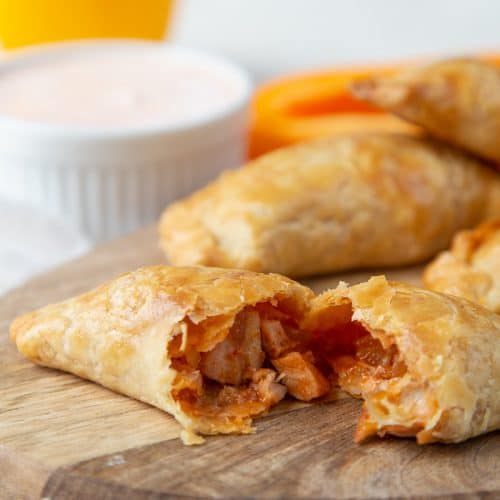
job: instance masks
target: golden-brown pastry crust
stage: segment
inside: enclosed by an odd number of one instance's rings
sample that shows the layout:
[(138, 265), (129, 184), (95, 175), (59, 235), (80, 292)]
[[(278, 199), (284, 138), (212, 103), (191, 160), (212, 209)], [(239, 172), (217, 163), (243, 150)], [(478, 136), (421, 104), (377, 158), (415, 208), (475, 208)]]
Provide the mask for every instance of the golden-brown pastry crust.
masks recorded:
[[(179, 268), (152, 266), (126, 274), (88, 293), (61, 303), (51, 305), (16, 319), (11, 326), (11, 337), (23, 354), (36, 363), (68, 371), (158, 407), (172, 414), (184, 427), (184, 439), (189, 443), (200, 442), (196, 432), (207, 434), (239, 432), (251, 432), (251, 417), (269, 408), (254, 396), (247, 402), (258, 410), (233, 417), (218, 404), (212, 407), (196, 406), (191, 412), (190, 401), (177, 398), (194, 380), (187, 371), (187, 378), (178, 379), (183, 369), (173, 351), (189, 352), (183, 345), (197, 345), (197, 355), (210, 363), (210, 370), (218, 370), (217, 358), (206, 358), (238, 331), (232, 327), (245, 313), (249, 319), (260, 307), (264, 311), (279, 305), (278, 315), (292, 314), (298, 328), (293, 339), (308, 339), (296, 353), (281, 342), (275, 344), (277, 359), (271, 360), (283, 377), (290, 393), (307, 400), (323, 395), (330, 387), (319, 361), (329, 362), (327, 345), (318, 342), (317, 332), (340, 325), (344, 330), (348, 322), (359, 324), (384, 348), (396, 348), (405, 366), (390, 370), (391, 376), (373, 383), (371, 391), (353, 391), (365, 398), (365, 409), (360, 423), (358, 439), (373, 432), (415, 436), (420, 443), (437, 441), (456, 442), (500, 427), (500, 316), (466, 300), (397, 283), (391, 283), (380, 277), (350, 288), (344, 284), (315, 298), (311, 290), (281, 276), (212, 268)], [(262, 320), (269, 336), (278, 324), (276, 320)], [(264, 368), (257, 371), (260, 383), (264, 383), (271, 370)], [(225, 398), (238, 389), (231, 386)]]
[(177, 372), (173, 367), (168, 350), (171, 340), (178, 335), (184, 335), (191, 325), (203, 332), (201, 351), (210, 349), (230, 327), (238, 313), (245, 307), (268, 301), (278, 301), (300, 318), (307, 310), (313, 291), (281, 276), (214, 268), (177, 268), (165, 266), (150, 266), (121, 276), (90, 292), (58, 304), (51, 305), (17, 318), (11, 325), (11, 337), (22, 354), (34, 362), (42, 365), (67, 371), (99, 383), (111, 389), (151, 404), (172, 414), (184, 427), (191, 437), (195, 431), (207, 434), (251, 431), (251, 418), (222, 422), (208, 416), (187, 414), (171, 394)]
[(442, 253), (426, 267), (423, 277), (425, 286), (430, 289), (463, 297), (480, 304), (496, 313), (500, 313), (500, 218), (484, 223), (472, 230), (460, 232), (455, 236), (450, 250)]
[(159, 225), (161, 245), (174, 265), (210, 265), (277, 272), (296, 277), (356, 268), (403, 265), (427, 259), (446, 247), (457, 230), (473, 226), (487, 217), (500, 214), (500, 177), (473, 158), (433, 141), (388, 134), (365, 134), (328, 138), (283, 149), (263, 156), (239, 170), (228, 172), (205, 188), (166, 209)]
[(392, 76), (375, 77), (354, 83), (352, 89), (355, 95), (424, 128), (431, 134), (446, 141), (466, 149), (484, 158), (500, 164), (500, 73), (500, 69), (482, 61), (470, 59), (453, 59), (409, 69)]
[(415, 435), (419, 443), (440, 442), (459, 442), (480, 434), (500, 428), (500, 316), (467, 300), (399, 283), (390, 282), (380, 276), (352, 287), (342, 284), (335, 290), (329, 291), (316, 298), (308, 320), (310, 328), (317, 328), (327, 318), (331, 325), (343, 311), (339, 306), (352, 305), (352, 320), (360, 323), (385, 347), (395, 344), (407, 367), (407, 371), (403, 376), (381, 381), (376, 387), (364, 394), (364, 410), (361, 427), (380, 434)]

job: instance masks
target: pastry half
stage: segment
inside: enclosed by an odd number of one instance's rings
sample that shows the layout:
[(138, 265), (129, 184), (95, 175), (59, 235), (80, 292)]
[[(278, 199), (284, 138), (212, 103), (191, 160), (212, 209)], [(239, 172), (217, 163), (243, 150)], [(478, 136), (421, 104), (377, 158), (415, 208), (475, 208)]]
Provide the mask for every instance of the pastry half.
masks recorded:
[(11, 326), (11, 337), (21, 353), (35, 363), (69, 372), (94, 381), (113, 390), (146, 402), (172, 414), (184, 427), (183, 439), (191, 444), (201, 440), (195, 434), (247, 433), (252, 431), (252, 418), (265, 412), (284, 397), (287, 391), (295, 397), (307, 401), (327, 394), (331, 384), (314, 365), (312, 354), (306, 349), (307, 339), (299, 327), (309, 307), (312, 291), (282, 276), (211, 268), (177, 268), (155, 265), (126, 274), (88, 293), (61, 303), (50, 305), (16, 319)]
[(326, 292), (315, 299), (307, 324), (322, 354), (337, 375), (340, 387), (365, 401), (354, 439), (361, 441), (375, 435), (415, 436), (419, 444), (437, 442), (454, 443), (500, 428), (500, 316), (467, 300), (399, 283), (388, 282), (384, 277), (375, 277), (364, 283), (350, 287), (341, 284), (336, 290)]
[(432, 262), (426, 267), (423, 278), (425, 286), (430, 289), (463, 297), (480, 304), (496, 313), (500, 313), (500, 218), (482, 224), (475, 229), (460, 232), (455, 236), (450, 250), (443, 252)]
[(429, 258), (448, 246), (456, 231), (476, 225), (487, 217), (500, 214), (500, 177), (478, 161), (453, 149), (429, 140), (386, 134), (364, 134), (333, 137), (282, 149), (263, 156), (238, 170), (225, 173), (217, 180), (198, 192), (166, 209), (159, 224), (160, 242), (171, 263), (177, 265), (206, 265), (240, 268), (264, 272), (276, 272), (296, 277), (353, 269), (412, 264)]
[(500, 163), (500, 73), (500, 68), (482, 61), (471, 59), (452, 59), (438, 62), (420, 67), (408, 69), (397, 74), (389, 76), (374, 77), (354, 83), (352, 89), (354, 95), (374, 104), (424, 128), (433, 135), (496, 163)]

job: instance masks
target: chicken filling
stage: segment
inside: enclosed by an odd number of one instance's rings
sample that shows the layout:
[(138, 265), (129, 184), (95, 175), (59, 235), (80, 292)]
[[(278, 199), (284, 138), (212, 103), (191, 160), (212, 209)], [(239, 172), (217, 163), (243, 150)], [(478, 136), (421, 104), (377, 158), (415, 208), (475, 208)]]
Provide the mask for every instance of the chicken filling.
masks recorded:
[(315, 332), (314, 339), (316, 347), (315, 352), (324, 359), (336, 376), (338, 385), (347, 392), (356, 397), (361, 397), (374, 389), (381, 381), (403, 376), (407, 371), (405, 363), (401, 358), (395, 345), (383, 346), (379, 340), (371, 336), (369, 332), (359, 322), (353, 321), (348, 323), (338, 325), (325, 331)]
[(237, 315), (232, 325), (226, 331), (215, 328), (216, 336), (207, 340), (206, 328), (193, 325), (187, 328), (188, 343), (182, 335), (177, 335), (169, 345), (172, 366), (177, 372), (172, 395), (186, 413), (194, 417), (211, 419), (220, 431), (227, 425), (233, 429), (245, 425), (249, 418), (264, 413), (288, 394), (301, 401), (311, 401), (328, 394), (334, 385), (365, 401), (355, 436), (357, 442), (376, 434), (383, 435), (388, 433), (400, 436), (416, 436), (420, 443), (425, 441), (424, 425), (434, 410), (433, 403), (422, 386), (413, 381), (397, 348), (387, 334), (377, 339), (359, 322), (352, 319), (352, 307), (344, 305), (309, 331), (300, 330), (291, 315), (268, 303), (246, 308)]
[(313, 353), (318, 358), (331, 369), (340, 388), (356, 397), (363, 398), (364, 404), (355, 435), (355, 441), (360, 442), (374, 435), (390, 434), (402, 437), (411, 437), (416, 436), (419, 443), (429, 442), (431, 438), (425, 427), (436, 411), (436, 405), (425, 385), (414, 380), (390, 335), (381, 335), (380, 340), (376, 338), (359, 322), (352, 319), (352, 308), (341, 305), (345, 309), (344, 314), (336, 314), (336, 321), (324, 324), (312, 334)]
[[(281, 400), (288, 393), (299, 400), (309, 401), (328, 394), (331, 385), (329, 380), (316, 366), (315, 356), (308, 346), (310, 342), (306, 334), (300, 331), (292, 317), (278, 308), (268, 303), (246, 308), (237, 315), (227, 334), (206, 350), (194, 344), (182, 345), (182, 335), (177, 335), (170, 344), (169, 349), (173, 367), (177, 372), (172, 395), (180, 404), (184, 411), (193, 416), (210, 418), (224, 422), (236, 422), (262, 413)], [(194, 329), (193, 339), (197, 335)]]

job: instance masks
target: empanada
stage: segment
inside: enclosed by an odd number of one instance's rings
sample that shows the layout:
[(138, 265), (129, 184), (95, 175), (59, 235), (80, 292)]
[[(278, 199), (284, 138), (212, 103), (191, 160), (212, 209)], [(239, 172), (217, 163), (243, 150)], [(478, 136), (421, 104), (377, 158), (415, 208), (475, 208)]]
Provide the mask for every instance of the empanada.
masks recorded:
[(484, 158), (500, 164), (500, 68), (478, 60), (468, 59), (453, 59), (409, 69), (393, 76), (374, 77), (354, 83), (351, 88), (355, 95), (424, 128), (431, 134), (446, 141), (466, 149)]
[[(11, 337), (21, 352), (35, 363), (67, 371), (148, 403), (172, 414), (185, 428), (183, 436), (189, 442), (196, 442), (196, 433), (251, 433), (251, 417), (264, 413), (285, 396), (287, 384), (294, 396), (304, 400), (314, 399), (328, 392), (331, 384), (313, 364), (311, 354), (304, 350), (304, 339), (298, 325), (308, 309), (312, 291), (284, 277), (212, 268), (179, 268), (156, 266), (143, 268), (124, 275), (88, 293), (61, 303), (50, 305), (16, 319), (11, 326)], [(284, 378), (284, 385), (277, 380), (278, 371)], [(268, 360), (277, 363), (277, 372)]]
[(416, 437), (418, 444), (437, 442), (459, 442), (480, 434), (500, 428), (500, 316), (467, 300), (398, 283), (389, 282), (383, 277), (375, 277), (364, 283), (348, 288), (345, 284), (316, 298), (308, 319), (307, 328), (314, 332), (315, 341), (337, 374), (340, 387), (365, 400), (355, 436), (357, 442), (372, 436), (390, 434), (403, 437)]
[(210, 185), (165, 210), (159, 226), (161, 245), (174, 265), (209, 265), (277, 272), (296, 277), (363, 267), (368, 268), (409, 264), (427, 259), (446, 247), (457, 230), (470, 227), (493, 215), (500, 215), (500, 176), (474, 159), (434, 141), (389, 134), (365, 134), (333, 137), (282, 149), (263, 156), (237, 171), (227, 172)]
[(500, 218), (482, 224), (473, 230), (459, 232), (454, 238), (451, 249), (440, 254), (432, 263), (428, 265), (424, 273), (424, 284), (430, 289), (463, 297), (478, 303), (495, 312), (500, 314)]
[(307, 402), (327, 394), (336, 381), (347, 391), (366, 400), (355, 438), (359, 441), (375, 433), (417, 437), (418, 443), (459, 441), (500, 427), (500, 317), (463, 299), (388, 282), (382, 276), (348, 289), (345, 284), (316, 298), (309, 289), (281, 276), (212, 268), (178, 268), (155, 266), (131, 272), (79, 297), (32, 312), (13, 321), (10, 335), (23, 355), (42, 365), (65, 370), (146, 402), (171, 413), (184, 427), (183, 438), (188, 444), (201, 441), (196, 434), (251, 433), (251, 417), (264, 413), (288, 393)]

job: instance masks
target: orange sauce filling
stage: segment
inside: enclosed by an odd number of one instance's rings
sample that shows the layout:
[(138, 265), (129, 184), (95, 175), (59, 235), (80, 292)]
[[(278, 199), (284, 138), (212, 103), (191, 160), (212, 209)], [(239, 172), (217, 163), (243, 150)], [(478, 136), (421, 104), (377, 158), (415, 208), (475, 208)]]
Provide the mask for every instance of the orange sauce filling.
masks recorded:
[(327, 364), (329, 368), (336, 376), (338, 385), (343, 389), (356, 396), (361, 397), (362, 393), (368, 391), (382, 380), (402, 376), (406, 371), (406, 365), (400, 357), (396, 346), (392, 345), (384, 348), (381, 342), (370, 334), (362, 324), (356, 321), (341, 323), (327, 330), (316, 331), (313, 336), (313, 349), (317, 357), (321, 358), (323, 370)]
[[(289, 314), (270, 304), (266, 303), (246, 308), (236, 316), (234, 323), (229, 331), (216, 340), (209, 350), (201, 353), (195, 349), (204, 342), (187, 341), (187, 347), (182, 349), (182, 334), (176, 335), (169, 345), (171, 365), (177, 372), (172, 395), (186, 413), (198, 417), (209, 417), (224, 422), (230, 421), (234, 423), (265, 412), (284, 397), (287, 392), (299, 399), (307, 401), (323, 396), (331, 390), (330, 382), (315, 365), (315, 358), (308, 348), (310, 340), (306, 332), (300, 331), (295, 321)], [(194, 326), (193, 330), (195, 337), (202, 328)], [(188, 338), (192, 332), (188, 326)]]
[[(288, 394), (301, 401), (311, 401), (328, 394), (333, 385), (338, 385), (352, 395), (360, 397), (374, 389), (380, 381), (403, 376), (408, 370), (395, 345), (384, 347), (380, 341), (372, 336), (361, 323), (347, 319), (352, 313), (340, 318), (325, 318), (320, 326), (334, 324), (311, 332), (300, 330), (291, 315), (270, 304), (259, 304), (254, 307), (247, 307), (236, 316), (234, 323), (224, 334), (219, 333), (214, 337), (209, 349), (203, 352), (197, 351), (197, 344), (207, 347), (206, 339), (201, 339), (200, 332), (204, 329), (197, 325), (192, 330), (198, 342), (188, 341), (182, 350), (182, 335), (175, 336), (169, 346), (172, 367), (177, 371), (172, 396), (178, 401), (185, 412), (195, 417), (208, 417), (222, 422), (243, 422), (249, 417), (264, 413)], [(360, 420), (358, 434), (363, 438), (375, 433), (365, 415)], [(411, 432), (401, 429), (398, 433)], [(191, 332), (188, 327), (188, 338)]]

